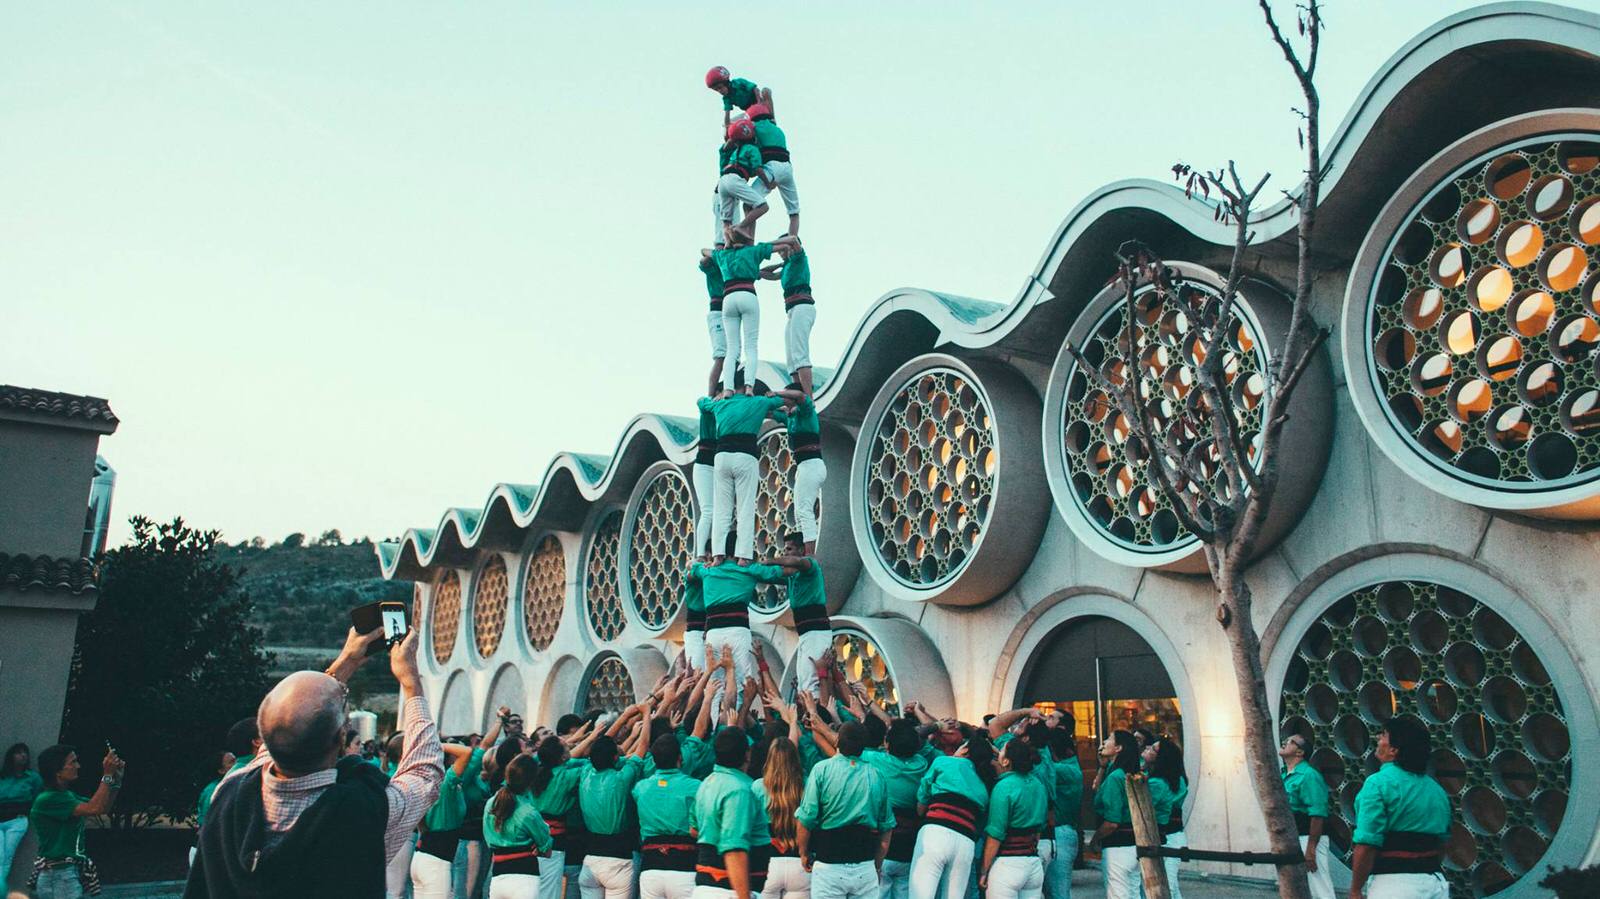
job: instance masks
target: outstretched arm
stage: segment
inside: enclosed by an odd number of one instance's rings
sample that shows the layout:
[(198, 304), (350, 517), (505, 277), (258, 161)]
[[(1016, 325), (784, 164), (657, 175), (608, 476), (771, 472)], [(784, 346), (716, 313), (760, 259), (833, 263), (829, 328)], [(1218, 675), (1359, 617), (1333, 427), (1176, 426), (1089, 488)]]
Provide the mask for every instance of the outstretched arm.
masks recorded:
[(1006, 732), (1014, 723), (1025, 718), (1038, 718), (1042, 716), (1038, 710), (1031, 707), (1010, 710), (997, 714), (990, 721), (988, 727), (990, 738), (997, 738)]

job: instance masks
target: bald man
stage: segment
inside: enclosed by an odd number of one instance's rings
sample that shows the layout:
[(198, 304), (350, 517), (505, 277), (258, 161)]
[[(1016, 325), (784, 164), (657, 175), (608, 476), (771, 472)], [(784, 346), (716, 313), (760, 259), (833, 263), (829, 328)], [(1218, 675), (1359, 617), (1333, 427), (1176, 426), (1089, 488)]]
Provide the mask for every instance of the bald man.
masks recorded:
[(249, 765), (229, 774), (218, 788), (200, 836), (200, 848), (184, 891), (184, 897), (375, 896), (386, 893), (385, 868), (408, 845), (419, 821), (436, 800), (444, 773), (439, 736), (422, 693), (417, 663), (417, 630), (413, 630), (390, 653), (390, 665), (402, 693), (400, 725), (405, 750), (391, 778), (356, 757), (339, 758), (347, 714), (346, 685), (382, 632), (360, 635), (352, 629), (338, 658), (325, 673), (301, 671), (284, 678), (262, 701), (256, 717), (263, 746)]

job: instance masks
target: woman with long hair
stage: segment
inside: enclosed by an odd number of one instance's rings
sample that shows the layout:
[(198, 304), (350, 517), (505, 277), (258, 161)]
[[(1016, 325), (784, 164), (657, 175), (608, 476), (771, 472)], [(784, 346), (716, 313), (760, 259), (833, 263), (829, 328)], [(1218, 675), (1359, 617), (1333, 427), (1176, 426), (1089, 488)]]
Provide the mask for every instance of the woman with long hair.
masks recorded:
[(552, 837), (533, 795), (533, 787), (541, 765), (530, 756), (518, 755), (505, 767), (503, 783), (486, 806), (483, 815), (483, 835), (492, 855), (493, 864), (489, 890), (490, 899), (535, 899), (540, 895), (542, 856), (551, 850)]
[(1015, 739), (1005, 745), (998, 763), (1000, 775), (991, 794), (985, 833), (985, 843), (979, 886), (990, 899), (1041, 899), (1044, 883), (1044, 869), (1038, 846), (1040, 833), (1046, 828), (1049, 812), (1049, 795), (1044, 783), (1033, 773), (1042, 756), (1028, 740)]
[(760, 778), (752, 783), (752, 792), (756, 795), (758, 810), (767, 814), (772, 848), (765, 885), (761, 893), (763, 899), (806, 899), (810, 896), (811, 878), (801, 862), (798, 850), (796, 814), (804, 787), (804, 778), (798, 748), (787, 736), (779, 736), (767, 742), (766, 759)]
[[(1154, 811), (1163, 836), (1163, 845), (1170, 848), (1181, 848), (1187, 846), (1183, 823), (1183, 807), (1188, 791), (1181, 746), (1169, 735), (1163, 735), (1154, 742), (1146, 745), (1141, 755), (1149, 778), (1149, 787)], [(1179, 859), (1166, 857), (1163, 861), (1172, 899), (1182, 899), (1178, 879)]]
[(973, 881), (980, 825), (988, 805), (990, 787), (996, 777), (992, 765), (993, 750), (986, 737), (975, 732), (953, 755), (934, 758), (919, 784), (917, 794), (918, 811), (924, 822), (917, 835), (910, 866), (909, 893), (911, 899), (964, 899)]
[(1091, 840), (1091, 848), (1098, 846), (1102, 851), (1102, 879), (1107, 899), (1136, 899), (1140, 894), (1141, 885), (1131, 815), (1126, 796), (1126, 777), (1140, 771), (1140, 748), (1133, 734), (1123, 730), (1116, 730), (1100, 746), (1101, 776), (1094, 798), (1094, 808), (1102, 821)]
[(7, 749), (0, 765), (0, 889), (4, 889), (11, 864), (17, 849), (29, 827), (28, 813), (34, 798), (44, 789), (38, 773), (31, 769), (31, 751), (25, 743), (16, 743)]

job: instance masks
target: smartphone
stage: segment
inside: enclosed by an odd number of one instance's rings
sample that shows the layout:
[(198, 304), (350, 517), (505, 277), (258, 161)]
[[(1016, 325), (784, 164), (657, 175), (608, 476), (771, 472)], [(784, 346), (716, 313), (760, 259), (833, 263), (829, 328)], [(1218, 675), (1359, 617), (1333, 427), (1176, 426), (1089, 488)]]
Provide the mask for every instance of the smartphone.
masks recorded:
[(384, 601), (365, 605), (352, 610), (350, 614), (353, 627), (358, 634), (368, 634), (381, 628), (385, 639), (373, 645), (368, 654), (374, 654), (381, 649), (386, 649), (404, 638), (409, 628), (408, 608), (404, 602)]

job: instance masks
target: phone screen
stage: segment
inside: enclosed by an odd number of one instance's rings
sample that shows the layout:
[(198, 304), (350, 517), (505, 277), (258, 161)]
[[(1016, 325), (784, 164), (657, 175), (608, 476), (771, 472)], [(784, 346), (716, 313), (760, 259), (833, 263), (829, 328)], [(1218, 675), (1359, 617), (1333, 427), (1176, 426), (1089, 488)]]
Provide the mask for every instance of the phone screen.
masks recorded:
[(394, 643), (403, 639), (406, 633), (406, 617), (405, 610), (402, 606), (398, 608), (382, 608), (381, 613), (381, 621), (385, 640), (390, 643)]

